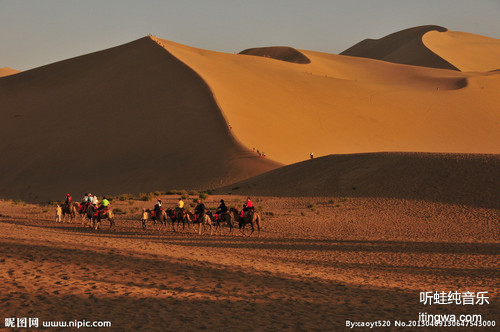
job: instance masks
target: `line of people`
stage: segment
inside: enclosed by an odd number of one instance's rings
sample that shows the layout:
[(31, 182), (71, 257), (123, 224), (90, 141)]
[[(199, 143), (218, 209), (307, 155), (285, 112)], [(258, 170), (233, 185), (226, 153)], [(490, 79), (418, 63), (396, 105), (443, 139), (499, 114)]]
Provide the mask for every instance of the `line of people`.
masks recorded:
[[(143, 207), (142, 212), (142, 216), (141, 220), (144, 225), (148, 218), (148, 212), (152, 214), (152, 218), (163, 210), (162, 205), (161, 199), (158, 199), (154, 206), (152, 211), (149, 211)], [(204, 215), (207, 211), (205, 204), (198, 198), (197, 204), (194, 210), (195, 219), (200, 215)], [(220, 204), (217, 208), (215, 215), (215, 218), (219, 218), (222, 213), (228, 213), (229, 209), (225, 203), (223, 199), (221, 199)], [(241, 213), (242, 218), (246, 212), (251, 210), (252, 211), (254, 210), (254, 206), (252, 201), (250, 197), (247, 197), (247, 201), (243, 206)], [(184, 209), (184, 201), (180, 198), (175, 209), (176, 211)]]
[[(225, 203), (223, 199), (220, 200), (220, 205), (218, 206), (215, 214), (215, 218), (219, 218), (219, 216), (223, 213), (228, 213), (228, 208)], [(243, 204), (243, 208), (241, 212), (241, 217), (243, 217), (245, 213), (251, 210), (252, 211), (254, 210), (254, 206), (252, 201), (250, 197), (247, 197), (247, 200), (245, 204)], [(198, 205), (195, 208), (195, 215), (205, 214), (207, 210), (205, 206), (201, 201), (199, 198), (197, 201)]]

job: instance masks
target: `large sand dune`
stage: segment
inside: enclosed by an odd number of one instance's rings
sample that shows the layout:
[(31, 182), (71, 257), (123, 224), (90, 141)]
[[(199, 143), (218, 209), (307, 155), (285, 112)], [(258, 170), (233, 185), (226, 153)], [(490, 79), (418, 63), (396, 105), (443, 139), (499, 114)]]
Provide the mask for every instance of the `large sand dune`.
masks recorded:
[(498, 111), (500, 80), (500, 73), (462, 73), (458, 71), (403, 65), (367, 59), (299, 50), (312, 62), (308, 64), (296, 64), (265, 57), (228, 54), (196, 49), (164, 40), (157, 40), (162, 46), (197, 72), (207, 82), (226, 118), (230, 123), (236, 136), (244, 145), (260, 149), (273, 159), (287, 164), (304, 160), (313, 151), (317, 156), (335, 153), (356, 153), (386, 151), (445, 152), (454, 153), (500, 153), (500, 115)]
[(136, 193), (156, 190), (197, 188), (206, 189), (249, 177), (278, 166), (275, 162), (259, 158), (239, 144), (233, 137), (217, 106), (209, 89), (199, 76), (147, 37), (125, 45), (52, 64), (0, 79), (0, 107), (2, 119), (0, 123), (0, 170), (0, 191), (3, 196), (34, 200), (56, 199), (69, 192), (79, 196), (85, 192), (92, 191), (101, 195), (131, 192)]

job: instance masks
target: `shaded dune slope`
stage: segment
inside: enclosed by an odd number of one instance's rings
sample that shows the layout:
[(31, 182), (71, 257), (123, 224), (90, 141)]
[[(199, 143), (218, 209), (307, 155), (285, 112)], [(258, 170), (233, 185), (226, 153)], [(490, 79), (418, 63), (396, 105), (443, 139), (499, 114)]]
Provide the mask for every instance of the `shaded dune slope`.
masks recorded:
[(207, 85), (196, 73), (156, 44), (150, 38), (146, 37), (121, 46), (52, 64), (0, 79), (0, 155), (9, 157), (0, 159), (0, 196), (30, 200), (42, 200), (62, 198), (67, 191), (76, 196), (90, 191), (100, 195), (172, 189), (206, 189), (243, 179), (277, 167), (277, 163), (257, 157), (234, 139)]
[(389, 35), (377, 40), (369, 39), (364, 40), (339, 54), (344, 55), (369, 58), (390, 62), (404, 64), (427, 67), (444, 69), (459, 70), (456, 67), (427, 48), (423, 42), (423, 36), (430, 31), (447, 31), (447, 29), (439, 26), (428, 25), (430, 26), (422, 26), (406, 29)]
[[(331, 155), (286, 166), (217, 190), (221, 193), (231, 192), (235, 194), (281, 196), (373, 197), (412, 199), (470, 205), (500, 209), (500, 183), (500, 155), (464, 154), (398, 153), (368, 153), (370, 154)], [(233, 189), (239, 187), (238, 191)]]
[(0, 77), (2, 77), (12, 75), (20, 72), (20, 71), (7, 67), (3, 67), (5, 68), (0, 68)]
[(266, 57), (288, 62), (302, 64), (306, 64), (310, 63), (309, 58), (299, 51), (293, 48), (289, 47), (263, 47), (259, 48), (252, 48), (244, 50), (238, 54), (247, 55), (251, 55), (255, 56)]

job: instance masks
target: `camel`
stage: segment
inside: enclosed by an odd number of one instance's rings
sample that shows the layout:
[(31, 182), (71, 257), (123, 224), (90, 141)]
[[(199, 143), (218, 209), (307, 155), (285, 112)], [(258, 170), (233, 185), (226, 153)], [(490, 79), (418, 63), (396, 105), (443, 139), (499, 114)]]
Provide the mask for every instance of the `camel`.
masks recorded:
[(111, 209), (98, 209), (93, 205), (89, 205), (88, 209), (87, 210), (87, 217), (92, 221), (91, 226), (96, 230), (100, 228), (101, 224), (101, 220), (106, 219), (110, 220), (110, 229), (116, 230), (116, 226), (113, 213)]
[(167, 216), (166, 212), (163, 210), (154, 210), (152, 211), (148, 210), (149, 213), (150, 211), (150, 217), (153, 222), (153, 223), (156, 227), (158, 220), (159, 224), (158, 229), (162, 226), (166, 226)]
[(86, 202), (84, 203), (75, 203), (76, 206), (77, 204), (77, 210), (80, 215), (81, 219), (81, 224), (85, 225), (86, 220), (87, 216), (87, 210), (90, 203)]
[(74, 204), (69, 202), (64, 202), (66, 203), (62, 204), (62, 221), (64, 222), (66, 218), (64, 217), (67, 215), (69, 215), (69, 223), (70, 223), (75, 219), (76, 213), (76, 208)]
[[(231, 207), (230, 212), (238, 223), (239, 225), (239, 229), (243, 236), (251, 236), (254, 232), (254, 225), (258, 226), (257, 227), (258, 232), (260, 235), (260, 227), (261, 219), (260, 215), (256, 212), (252, 210), (246, 212), (243, 217), (242, 217), (240, 213), (237, 209)], [(246, 235), (245, 230), (245, 226), (250, 223), (251, 229), (251, 233), (248, 235)]]
[(212, 224), (213, 217), (211, 211), (207, 211), (206, 213), (201, 213), (197, 215), (197, 221), (199, 224), (199, 235), (201, 235), (203, 234), (202, 229), (203, 227), (203, 232), (205, 229), (205, 225), (209, 224), (208, 225), (210, 229), (210, 235), (214, 234), (212, 229), (213, 223)]
[[(185, 228), (186, 223), (188, 227), (188, 232), (190, 228), (190, 223), (189, 223), (192, 219), (189, 214), (185, 209), (181, 208), (172, 209), (168, 208), (166, 212), (167, 216), (171, 219), (172, 223), (172, 228), (175, 233), (178, 229), (179, 229), (179, 225), (182, 221), (183, 227), (183, 231)], [(177, 230), (176, 229), (174, 223), (177, 222)]]
[(229, 226), (230, 230), (229, 229), (229, 233), (231, 236), (233, 229), (233, 219), (234, 219), (232, 214), (228, 212), (223, 212), (218, 215), (218, 219), (216, 220), (217, 224), (217, 226), (221, 228), (221, 235), (222, 233), (222, 225), (225, 223)]

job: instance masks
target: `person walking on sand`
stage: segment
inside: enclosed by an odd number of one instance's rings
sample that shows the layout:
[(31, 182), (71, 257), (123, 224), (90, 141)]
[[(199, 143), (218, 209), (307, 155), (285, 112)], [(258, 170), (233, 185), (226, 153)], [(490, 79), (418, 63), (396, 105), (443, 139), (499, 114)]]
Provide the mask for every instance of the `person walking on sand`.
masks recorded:
[(144, 207), (142, 210), (142, 216), (141, 221), (143, 230), (144, 229), (146, 229), (146, 225), (148, 218), (148, 212)]
[(314, 155), (312, 151), (310, 154), (310, 159), (314, 159)]
[(56, 222), (62, 222), (62, 209), (60, 205), (58, 204), (57, 203), (56, 210)]

